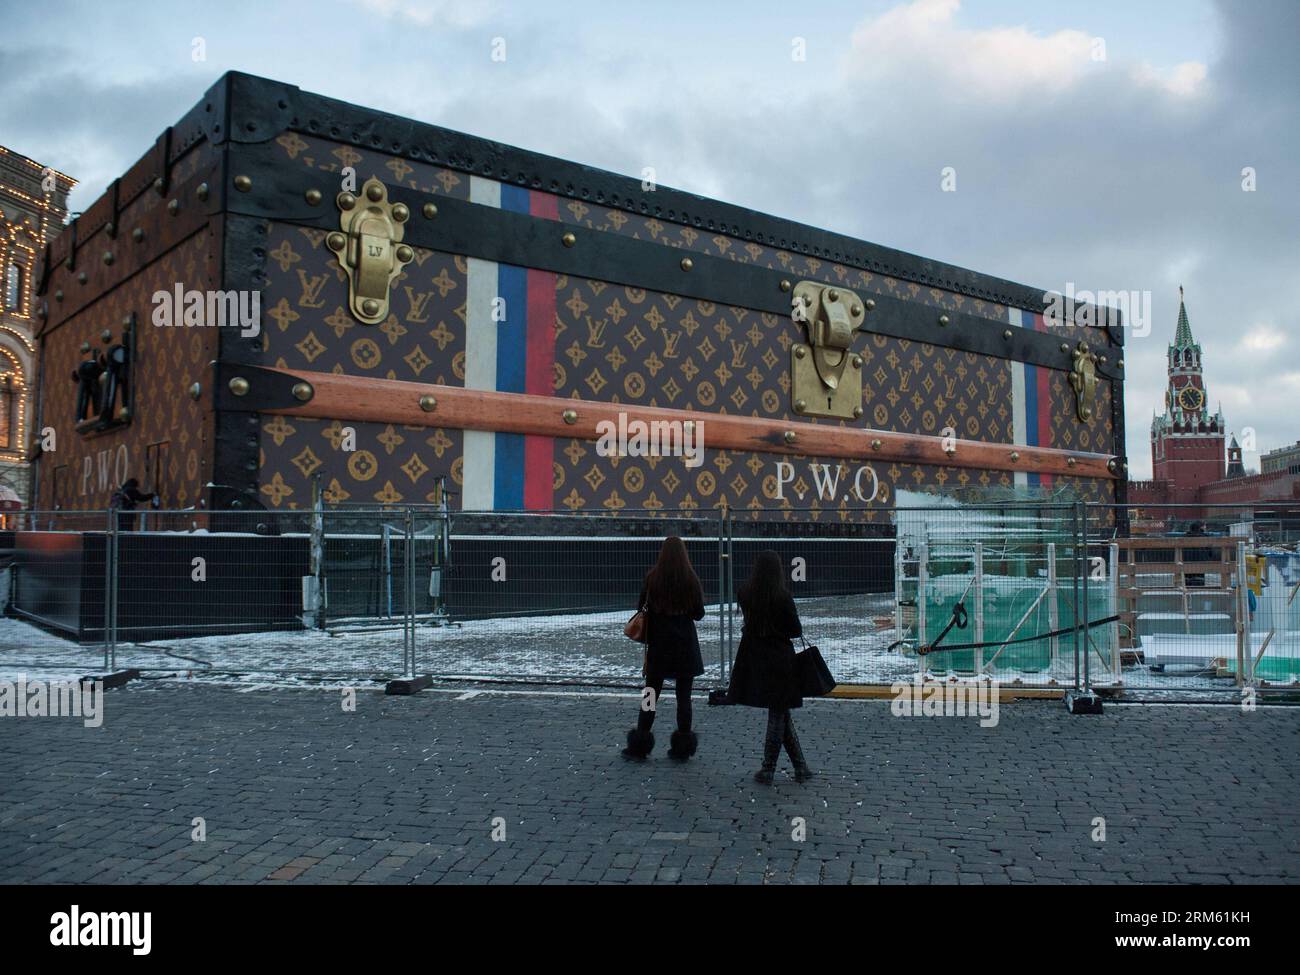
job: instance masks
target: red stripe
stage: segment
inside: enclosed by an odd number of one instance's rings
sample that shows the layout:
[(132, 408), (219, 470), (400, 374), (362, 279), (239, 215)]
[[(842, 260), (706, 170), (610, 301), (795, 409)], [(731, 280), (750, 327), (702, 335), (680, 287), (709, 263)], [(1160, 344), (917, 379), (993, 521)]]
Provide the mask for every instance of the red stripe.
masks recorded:
[[(1050, 380), (1050, 370), (1040, 366), (1037, 370), (1038, 437), (1037, 442), (1039, 446), (1051, 446), (1052, 442), (1051, 420), (1052, 408)], [(1041, 314), (1035, 314), (1033, 318), (1035, 332), (1046, 332), (1048, 328)], [(1041, 474), (1039, 483), (1045, 487), (1051, 487), (1055, 478), (1050, 474)]]
[[(554, 392), (554, 375), (556, 299), (556, 277), (553, 273), (531, 269), (527, 273), (527, 331), (525, 361), (525, 392), (532, 394), (551, 396)], [(548, 510), (553, 508), (553, 472), (554, 438), (528, 434), (524, 444), (524, 507), (533, 510)], [(548, 193), (530, 192), (530, 215), (558, 221), (558, 198)]]

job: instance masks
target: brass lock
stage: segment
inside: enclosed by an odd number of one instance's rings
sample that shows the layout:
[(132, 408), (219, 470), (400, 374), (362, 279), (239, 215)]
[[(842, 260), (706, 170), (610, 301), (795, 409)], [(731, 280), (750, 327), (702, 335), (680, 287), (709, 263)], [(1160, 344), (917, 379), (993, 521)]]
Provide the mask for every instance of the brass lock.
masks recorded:
[(865, 317), (864, 303), (854, 292), (839, 287), (804, 281), (794, 287), (792, 297), (792, 320), (807, 327), (808, 344), (796, 343), (791, 350), (791, 390), (794, 413), (807, 416), (855, 419), (862, 415), (862, 358), (851, 351), (853, 340)]
[(1086, 343), (1080, 341), (1072, 354), (1072, 367), (1069, 377), (1069, 382), (1076, 395), (1076, 414), (1079, 422), (1086, 422), (1092, 417), (1095, 407), (1097, 380), (1096, 367), (1097, 355), (1090, 351)]
[(340, 212), (340, 230), (329, 234), (325, 243), (336, 255), (349, 280), (349, 304), (353, 315), (363, 323), (378, 324), (388, 315), (391, 283), (414, 258), (413, 248), (401, 243), (409, 210), (403, 203), (389, 204), (385, 184), (372, 177), (364, 183), (360, 197), (345, 191), (337, 195), (336, 202)]

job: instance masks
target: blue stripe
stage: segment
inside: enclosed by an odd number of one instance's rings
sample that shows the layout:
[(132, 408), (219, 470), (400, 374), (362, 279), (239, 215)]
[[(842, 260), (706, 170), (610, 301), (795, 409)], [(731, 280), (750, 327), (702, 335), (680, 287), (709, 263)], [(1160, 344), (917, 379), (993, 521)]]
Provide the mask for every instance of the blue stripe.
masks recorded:
[[(498, 294), (505, 302), (505, 320), (497, 325), (497, 365), (496, 388), (500, 392), (526, 393), (527, 269), (501, 263), (498, 267)], [(494, 507), (498, 509), (522, 509), (524, 505), (524, 438), (522, 434), (496, 433)], [(501, 185), (501, 209), (527, 214), (531, 205), (528, 189)]]
[[(1026, 445), (1039, 446), (1038, 421), (1039, 412), (1038, 391), (1038, 367), (1025, 363), (1024, 369), (1025, 403), (1025, 421)], [(1021, 308), (1019, 312), (1021, 319), (1021, 327), (1032, 330), (1032, 316)], [(1030, 471), (1027, 475), (1027, 485), (1035, 487), (1042, 485), (1040, 475)]]
[[(1037, 366), (1025, 364), (1025, 390), (1026, 437), (1027, 445), (1032, 446), (1038, 446), (1038, 407)], [(1027, 485), (1034, 487), (1040, 486), (1041, 482), (1040, 474), (1034, 472), (1027, 472)]]

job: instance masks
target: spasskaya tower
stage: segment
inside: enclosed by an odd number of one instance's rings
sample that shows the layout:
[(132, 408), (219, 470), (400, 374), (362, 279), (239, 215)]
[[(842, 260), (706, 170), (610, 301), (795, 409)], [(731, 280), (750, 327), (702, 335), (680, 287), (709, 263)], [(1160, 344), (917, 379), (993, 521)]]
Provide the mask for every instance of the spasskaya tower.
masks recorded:
[(1170, 502), (1193, 502), (1201, 486), (1225, 478), (1225, 442), (1224, 419), (1220, 410), (1209, 414), (1202, 370), (1202, 349), (1193, 338), (1180, 285), (1180, 303), (1176, 333), (1167, 353), (1167, 384), (1164, 398), (1165, 412), (1155, 417), (1150, 428), (1154, 480), (1168, 482), (1173, 488)]

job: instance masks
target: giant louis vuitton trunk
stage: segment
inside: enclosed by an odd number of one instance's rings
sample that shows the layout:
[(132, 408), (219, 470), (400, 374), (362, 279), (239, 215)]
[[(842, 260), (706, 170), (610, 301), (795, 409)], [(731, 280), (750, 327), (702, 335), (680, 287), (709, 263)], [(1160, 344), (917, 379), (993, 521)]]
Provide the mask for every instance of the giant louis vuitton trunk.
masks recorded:
[[(329, 503), (427, 503), (445, 483), (453, 508), (576, 512), (787, 509), (789, 518), (817, 522), (877, 521), (901, 492), (976, 492), (1123, 501), (1122, 341), (1119, 326), (1052, 322), (1044, 292), (715, 201), (347, 104), (249, 75), (228, 74), (49, 248), (43, 287), (39, 421), (57, 440), (36, 462), (37, 508), (101, 508), (127, 475), (160, 492), (164, 507), (300, 509), (311, 506), (315, 481)], [(702, 445), (695, 458), (610, 448), (605, 433), (657, 422), (665, 443)]]

